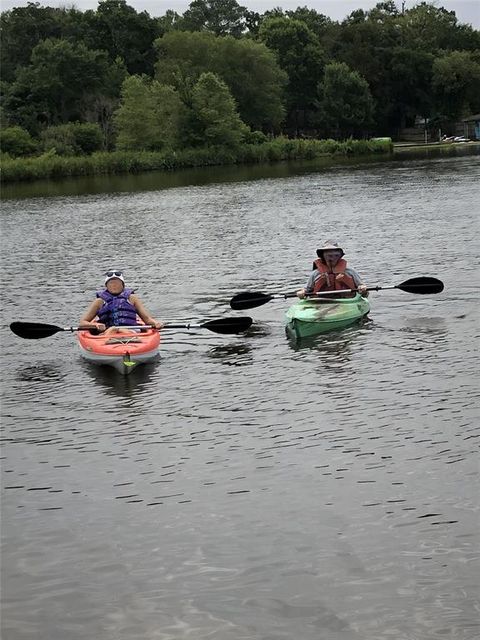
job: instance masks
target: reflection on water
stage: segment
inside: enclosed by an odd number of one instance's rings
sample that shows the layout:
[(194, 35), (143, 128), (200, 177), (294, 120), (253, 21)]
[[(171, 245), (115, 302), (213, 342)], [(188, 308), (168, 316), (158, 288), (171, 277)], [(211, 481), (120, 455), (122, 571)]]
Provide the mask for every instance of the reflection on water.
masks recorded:
[(219, 361), (223, 364), (230, 366), (243, 366), (252, 363), (253, 360), (252, 355), (253, 345), (245, 343), (243, 344), (234, 344), (217, 346), (209, 350), (208, 356), (213, 359)]
[(446, 339), (448, 332), (448, 326), (446, 318), (443, 317), (427, 316), (425, 317), (413, 317), (405, 319), (403, 330), (416, 333), (421, 332), (419, 333), (433, 334), (440, 337), (441, 336)]
[(17, 372), (17, 380), (24, 382), (39, 382), (60, 381), (66, 377), (66, 374), (59, 365), (51, 364), (40, 364), (36, 365), (32, 365), (21, 368)]
[[(479, 338), (475, 254), (480, 169), (474, 157), (448, 160), (344, 164), (321, 171), (275, 166), (284, 176), (238, 174), (215, 184), (216, 169), (200, 183), (168, 190), (156, 183), (158, 176), (120, 177), (105, 197), (101, 180), (75, 196), (53, 183), (57, 196), (6, 200), (1, 224), (8, 257), (2, 265), (5, 324), (18, 317), (73, 326), (101, 283), (100, 274), (110, 265), (120, 265), (153, 314), (160, 319), (211, 319), (234, 314), (227, 304), (234, 293), (243, 290), (294, 291), (306, 281), (318, 241), (334, 235), (346, 245), (348, 259), (368, 283), (394, 283), (413, 276), (434, 274), (446, 283), (442, 295), (420, 296), (389, 290), (370, 295), (372, 321), (295, 344), (288, 341), (284, 330), (285, 300), (250, 310), (255, 322), (246, 334), (230, 336), (203, 330), (162, 332), (159, 362), (138, 367), (129, 377), (83, 361), (73, 335), (30, 341), (2, 332), (2, 639), (180, 640), (353, 639), (477, 640), (478, 448), (477, 357), (472, 345)], [(115, 236), (106, 234), (104, 220), (116, 220)]]
[(297, 339), (291, 334), (285, 331), (288, 342), (293, 351), (311, 350), (318, 351), (321, 355), (344, 358), (348, 358), (349, 345), (358, 339), (360, 330), (371, 328), (372, 323), (372, 319), (366, 317), (354, 325), (338, 331), (334, 330), (316, 336)]
[(128, 375), (121, 375), (110, 366), (99, 366), (82, 359), (81, 365), (84, 370), (88, 372), (88, 375), (95, 384), (99, 384), (105, 390), (107, 394), (122, 397), (131, 397), (135, 394), (143, 387), (147, 387), (151, 380), (157, 366), (159, 366), (160, 356), (153, 361), (146, 363), (136, 367), (134, 371)]
[[(248, 335), (259, 338), (269, 336), (272, 332), (272, 328), (268, 322), (263, 322), (255, 321), (248, 330)], [(250, 311), (251, 314), (254, 315), (254, 311)]]

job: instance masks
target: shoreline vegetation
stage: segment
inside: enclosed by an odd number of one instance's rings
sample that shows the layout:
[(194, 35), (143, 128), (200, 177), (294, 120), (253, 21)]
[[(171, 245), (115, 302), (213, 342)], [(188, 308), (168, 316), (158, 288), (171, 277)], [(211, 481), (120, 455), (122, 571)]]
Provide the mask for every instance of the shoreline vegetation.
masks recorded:
[(217, 147), (178, 150), (174, 151), (124, 151), (96, 152), (90, 155), (80, 156), (62, 156), (49, 152), (36, 157), (18, 158), (3, 157), (1, 161), (0, 183), (8, 183), (79, 176), (109, 175), (126, 173), (135, 174), (150, 171), (174, 171), (179, 169), (212, 166), (267, 163), (290, 160), (310, 160), (324, 156), (362, 156), (380, 154), (392, 154), (393, 144), (390, 138), (338, 141), (332, 140), (292, 139), (278, 137), (260, 144), (244, 144), (232, 149)]
[(480, 140), (461, 144), (436, 142), (420, 143), (393, 143), (390, 138), (339, 141), (331, 140), (312, 140), (277, 138), (260, 145), (243, 145), (240, 149), (210, 148), (166, 152), (128, 151), (96, 152), (88, 156), (61, 156), (50, 153), (28, 158), (2, 158), (0, 162), (0, 184), (11, 185), (39, 180), (60, 180), (64, 178), (106, 176), (127, 174), (134, 175), (156, 171), (171, 173), (179, 170), (207, 167), (271, 164), (288, 161), (314, 160), (318, 158), (329, 158), (333, 161), (340, 158), (402, 156), (421, 153), (460, 154), (480, 153)]

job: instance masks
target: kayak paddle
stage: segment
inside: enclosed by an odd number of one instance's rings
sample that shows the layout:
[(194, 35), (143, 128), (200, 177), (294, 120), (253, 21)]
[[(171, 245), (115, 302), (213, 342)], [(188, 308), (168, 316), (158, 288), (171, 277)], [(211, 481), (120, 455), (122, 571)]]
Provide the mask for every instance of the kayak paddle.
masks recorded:
[[(379, 286), (368, 287), (366, 291), (378, 291), (386, 289), (399, 289), (405, 292), (416, 294), (433, 294), (440, 293), (444, 288), (443, 282), (433, 277), (418, 277), (407, 280), (399, 285)], [(272, 300), (281, 299), (293, 298), (297, 296), (296, 292), (284, 293), (267, 294), (260, 292), (243, 292), (234, 296), (230, 301), (231, 308), (237, 310), (243, 310), (261, 306)], [(358, 289), (345, 289), (343, 290), (322, 292), (306, 295), (310, 297), (331, 296), (337, 294), (351, 293)]]
[[(242, 332), (248, 329), (251, 325), (253, 321), (250, 317), (236, 317), (232, 318), (223, 318), (216, 320), (212, 320), (201, 323), (166, 323), (161, 330), (168, 329), (177, 329), (181, 328), (190, 329), (204, 328), (216, 333), (223, 334), (233, 334)], [(98, 335), (100, 333), (94, 328), (91, 329), (83, 327), (61, 327), (49, 324), (30, 322), (14, 322), (10, 324), (10, 329), (18, 336), (25, 339), (36, 339), (45, 338), (54, 335), (55, 333), (65, 331), (70, 332), (86, 330)], [(131, 326), (117, 327), (123, 329), (153, 328), (153, 325), (135, 325)]]
[(243, 317), (223, 318), (216, 320), (207, 321), (202, 323), (194, 324), (196, 323), (165, 323), (164, 327), (160, 330), (168, 329), (187, 328), (185, 329), (204, 328), (219, 334), (236, 334), (247, 330), (252, 325), (253, 321), (252, 317), (245, 316)]

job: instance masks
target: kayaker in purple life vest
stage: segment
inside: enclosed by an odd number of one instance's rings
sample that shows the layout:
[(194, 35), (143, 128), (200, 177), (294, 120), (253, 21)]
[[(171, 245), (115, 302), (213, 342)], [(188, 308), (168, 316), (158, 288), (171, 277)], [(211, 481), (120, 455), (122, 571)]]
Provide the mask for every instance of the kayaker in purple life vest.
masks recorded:
[(152, 317), (136, 294), (134, 294), (132, 289), (125, 288), (125, 281), (121, 270), (108, 270), (105, 275), (105, 289), (96, 293), (96, 300), (92, 302), (80, 321), (80, 327), (95, 328), (101, 332), (121, 332), (121, 329), (116, 329), (112, 327), (139, 325), (138, 316), (148, 325), (152, 325), (159, 330), (165, 325)]
[(305, 298), (306, 295), (322, 291), (334, 293), (336, 290), (355, 289), (364, 297), (368, 297), (367, 285), (364, 284), (360, 276), (355, 270), (348, 266), (346, 261), (343, 259), (344, 251), (336, 242), (328, 239), (316, 253), (318, 257), (314, 262), (312, 272), (305, 287), (296, 292), (299, 298)]

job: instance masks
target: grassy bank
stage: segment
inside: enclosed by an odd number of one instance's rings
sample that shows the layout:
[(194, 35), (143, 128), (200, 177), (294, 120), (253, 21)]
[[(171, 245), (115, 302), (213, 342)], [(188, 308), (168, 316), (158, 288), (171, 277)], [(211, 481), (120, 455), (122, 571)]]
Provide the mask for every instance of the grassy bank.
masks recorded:
[(4, 183), (10, 182), (62, 177), (130, 173), (158, 170), (170, 171), (178, 169), (206, 166), (263, 163), (285, 160), (310, 159), (326, 155), (363, 155), (392, 152), (392, 144), (389, 139), (375, 140), (349, 140), (342, 142), (331, 140), (312, 140), (290, 139), (280, 137), (258, 145), (243, 145), (237, 149), (211, 148), (160, 152), (132, 151), (98, 152), (88, 156), (65, 157), (47, 153), (40, 156), (23, 158), (2, 157), (0, 179)]

